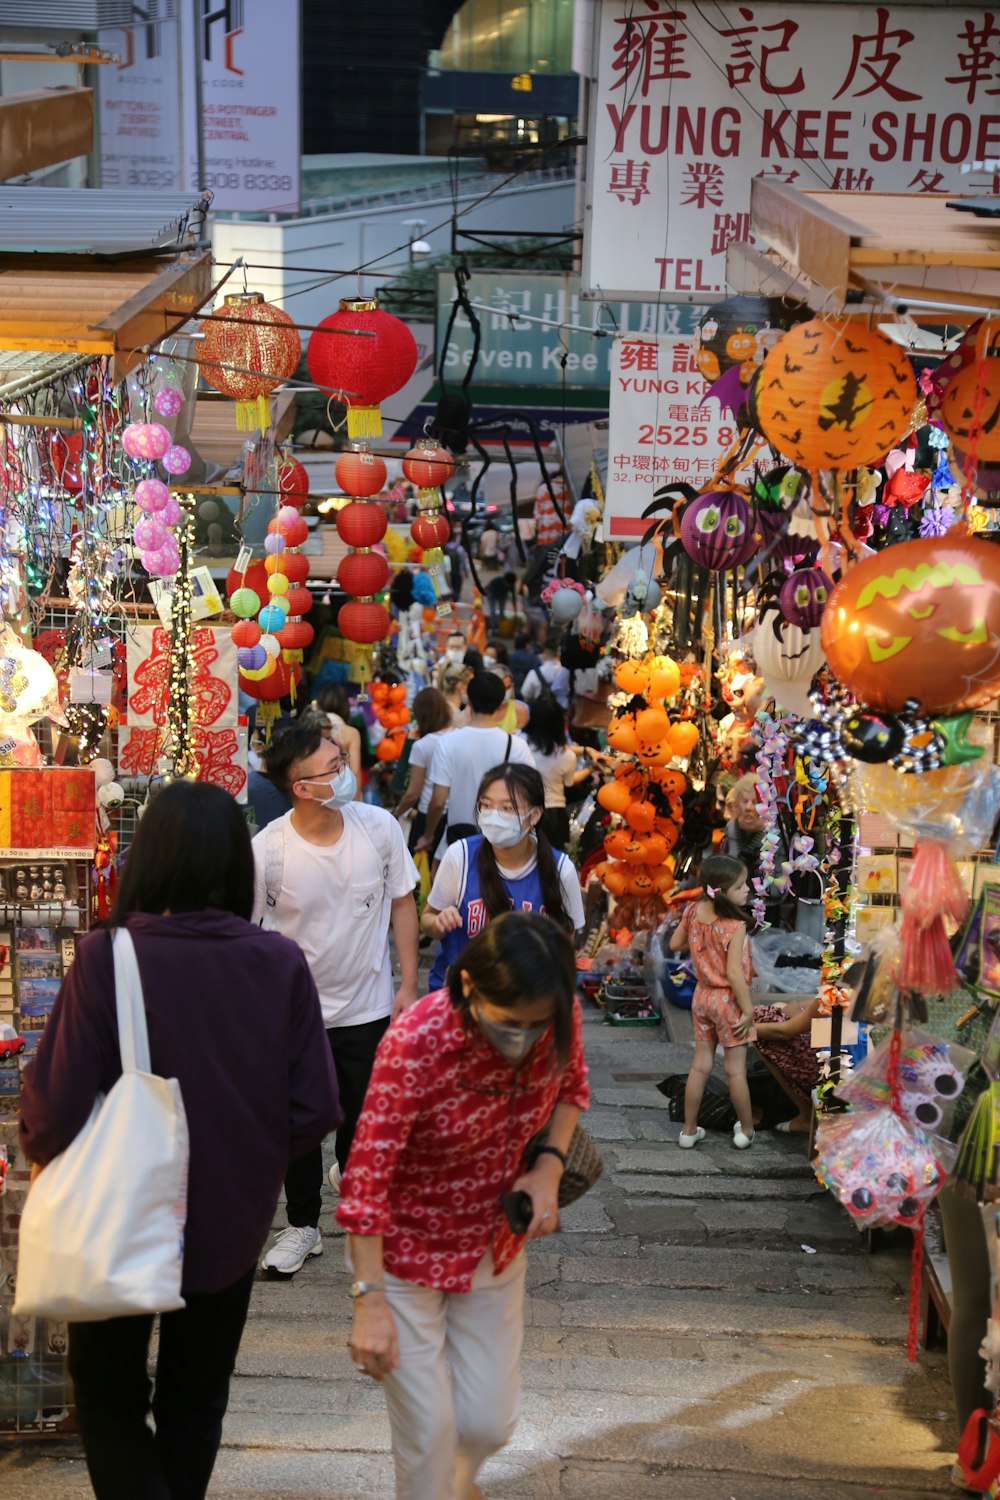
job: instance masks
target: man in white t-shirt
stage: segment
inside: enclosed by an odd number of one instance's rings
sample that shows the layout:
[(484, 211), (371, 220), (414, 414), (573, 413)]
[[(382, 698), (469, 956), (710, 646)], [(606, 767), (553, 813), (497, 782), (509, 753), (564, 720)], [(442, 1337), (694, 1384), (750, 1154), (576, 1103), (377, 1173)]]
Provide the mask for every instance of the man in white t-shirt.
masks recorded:
[[(336, 1134), (337, 1167), (330, 1174), (335, 1187), (346, 1162), (372, 1070), (376, 1049), (392, 1017), (418, 998), (419, 923), (412, 891), (419, 878), (396, 820), (386, 810), (354, 801), (355, 779), (340, 746), (308, 723), (298, 723), (274, 739), (266, 757), (267, 773), (291, 799), (292, 811), (269, 825), (253, 842), (255, 865), (254, 919), (296, 941), (305, 953), (317, 986), (338, 1081), (344, 1119)], [(319, 1225), (322, 1181), (321, 1148), (291, 1163), (285, 1181), (289, 1227), (280, 1233), (261, 1263), (265, 1271), (288, 1276), (300, 1269), (307, 1257), (322, 1253)], [(391, 923), (402, 978), (395, 994), (388, 938)]]
[(467, 687), (470, 722), (445, 734), (436, 746), (429, 776), (432, 788), (424, 834), (416, 845), (417, 849), (434, 850), (443, 813), (447, 806), (447, 838), (449, 844), (478, 832), (475, 808), (480, 783), (486, 772), (510, 760), (533, 766), (531, 751), (522, 739), (499, 728), (498, 724), (506, 710), (504, 683), (490, 671), (474, 673)]
[(569, 706), (570, 674), (560, 661), (558, 643), (550, 639), (544, 644), (541, 663), (538, 667), (528, 672), (523, 681), (520, 696), (526, 701), (530, 702), (537, 698), (546, 687), (551, 691), (563, 709), (567, 710)]

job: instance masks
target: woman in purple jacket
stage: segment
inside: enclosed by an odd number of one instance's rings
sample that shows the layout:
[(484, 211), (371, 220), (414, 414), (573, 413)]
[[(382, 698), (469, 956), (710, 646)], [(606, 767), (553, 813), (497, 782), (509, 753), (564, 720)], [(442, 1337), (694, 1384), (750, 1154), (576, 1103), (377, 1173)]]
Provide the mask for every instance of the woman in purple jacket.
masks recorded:
[[(251, 925), (253, 862), (244, 814), (228, 794), (206, 783), (175, 782), (156, 796), (142, 820), (127, 860), (110, 926), (125, 924), (134, 940), (143, 986), (153, 1071), (179, 1080), (190, 1134), (190, 1170), (182, 1287), (186, 1308), (162, 1315), (153, 1400), (146, 1368), (153, 1318), (133, 1316), (69, 1325), (69, 1361), (90, 1478), (99, 1500), (204, 1500), (215, 1459), (258, 1257), (265, 1243), (289, 1160), (316, 1146), (340, 1122), (337, 1089), (316, 989), (301, 949), (287, 938)], [(121, 1076), (110, 931), (98, 930), (83, 938), (23, 1084), (20, 1142), (25, 1157), (42, 1168), (75, 1139), (98, 1097)]]

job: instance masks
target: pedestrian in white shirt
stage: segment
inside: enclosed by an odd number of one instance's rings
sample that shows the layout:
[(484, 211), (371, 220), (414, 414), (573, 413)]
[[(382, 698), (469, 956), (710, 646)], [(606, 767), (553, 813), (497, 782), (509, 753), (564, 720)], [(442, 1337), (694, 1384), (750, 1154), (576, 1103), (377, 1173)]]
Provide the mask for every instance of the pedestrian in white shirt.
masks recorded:
[(417, 733), (410, 750), (408, 762), (409, 779), (403, 796), (393, 812), (400, 819), (412, 808), (417, 809), (408, 841), (413, 850), (424, 831), (432, 788), (429, 775), (436, 747), (442, 735), (451, 731), (453, 727), (450, 705), (444, 695), (435, 688), (427, 686), (415, 695), (412, 708)]
[(541, 664), (528, 672), (523, 681), (520, 697), (529, 703), (545, 689), (550, 690), (564, 710), (569, 709), (570, 678), (568, 670), (561, 665), (558, 640), (550, 637), (543, 647)]
[(535, 766), (541, 776), (544, 790), (544, 810), (540, 826), (557, 852), (563, 850), (569, 838), (569, 819), (566, 794), (568, 790), (593, 776), (594, 766), (578, 767), (580, 748), (567, 744), (565, 714), (550, 691), (546, 688), (532, 703), (524, 736), (532, 751)]
[[(296, 941), (305, 953), (318, 990), (337, 1077), (344, 1120), (336, 1133), (336, 1166), (330, 1173), (335, 1188), (345, 1167), (379, 1043), (392, 1018), (417, 999), (419, 928), (413, 889), (419, 878), (397, 822), (385, 809), (354, 801), (355, 779), (340, 745), (307, 723), (295, 725), (273, 739), (266, 760), (268, 774), (291, 799), (292, 811), (271, 824), (254, 840), (255, 878), (254, 920)], [(322, 1181), (322, 1152), (320, 1147), (291, 1163), (285, 1182), (288, 1223), (261, 1262), (264, 1271), (289, 1276), (322, 1251), (319, 1223)], [(388, 940), (391, 923), (402, 978), (395, 993)]]
[(511, 762), (533, 765), (530, 749), (521, 738), (497, 727), (506, 710), (504, 683), (496, 676), (486, 671), (475, 673), (468, 684), (469, 724), (444, 735), (436, 747), (430, 774), (432, 785), (425, 830), (416, 848), (435, 850), (440, 821), (447, 806), (447, 844), (478, 833), (475, 808), (477, 792), (483, 776), (490, 768)]

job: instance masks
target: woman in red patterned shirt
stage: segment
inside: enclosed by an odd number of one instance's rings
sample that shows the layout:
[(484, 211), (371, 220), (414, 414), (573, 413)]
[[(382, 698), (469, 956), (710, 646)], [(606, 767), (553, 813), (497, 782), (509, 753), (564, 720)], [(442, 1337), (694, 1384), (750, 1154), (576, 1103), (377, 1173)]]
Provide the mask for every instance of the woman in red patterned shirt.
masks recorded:
[[(572, 944), (563, 932), (545, 916), (512, 912), (493, 919), (448, 970), (447, 988), (422, 998), (396, 1021), (381, 1042), (336, 1213), (347, 1233), (356, 1313), (349, 1344), (356, 1365), (385, 1385), (396, 1468), (398, 1500), (470, 1500), (480, 1464), (509, 1439), (518, 1415), (526, 1240), (552, 1233), (558, 1226), (557, 1188), (578, 1114), (589, 1102)], [(526, 1191), (533, 1207), (526, 1233), (516, 1233), (508, 1223), (500, 1196), (511, 1191)], [(546, 1144), (530, 1172), (522, 1167), (526, 1145), (547, 1126)]]

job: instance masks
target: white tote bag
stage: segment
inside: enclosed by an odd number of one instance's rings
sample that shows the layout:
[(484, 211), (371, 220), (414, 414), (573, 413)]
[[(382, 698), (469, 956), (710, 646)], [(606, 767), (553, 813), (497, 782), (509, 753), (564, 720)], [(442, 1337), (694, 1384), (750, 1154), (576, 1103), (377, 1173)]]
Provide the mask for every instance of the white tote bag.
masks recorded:
[(123, 1073), (106, 1096), (98, 1099), (89, 1120), (69, 1147), (48, 1165), (31, 1186), (21, 1218), (14, 1315), (88, 1321), (177, 1309), (186, 1306), (180, 1293), (186, 1208), (189, 1144), (187, 1124), (178, 1082), (152, 1074), (141, 982), (133, 942), (126, 929), (116, 929), (113, 945), (117, 1013)]

